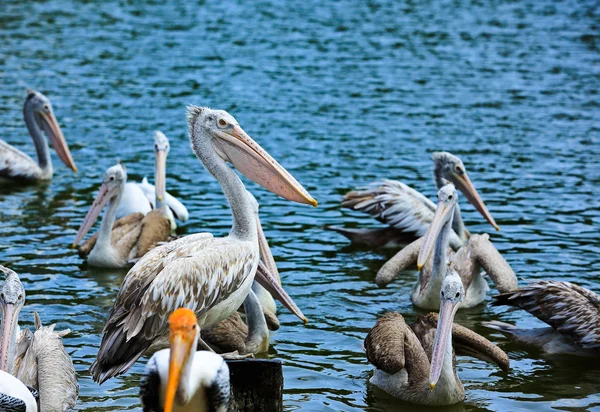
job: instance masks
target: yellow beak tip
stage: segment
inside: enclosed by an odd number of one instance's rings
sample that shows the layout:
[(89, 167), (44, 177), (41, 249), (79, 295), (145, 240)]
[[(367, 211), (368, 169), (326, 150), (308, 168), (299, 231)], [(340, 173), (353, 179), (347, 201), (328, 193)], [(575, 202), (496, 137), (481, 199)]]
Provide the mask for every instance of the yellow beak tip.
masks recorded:
[(308, 320), (305, 316), (302, 320), (303, 320), (304, 324), (308, 324), (309, 321)]
[(78, 171), (77, 167), (75, 165), (73, 168), (73, 172), (77, 173)]
[(161, 201), (163, 200), (163, 197), (162, 196), (158, 196), (158, 200)]
[(420, 271), (421, 271), (421, 270), (423, 266), (423, 264), (417, 264), (417, 270)]
[(495, 228), (497, 231), (500, 231), (500, 227), (496, 225)]
[(318, 202), (314, 199), (312, 199), (310, 204), (314, 207), (317, 207), (318, 206)]
[(75, 243), (71, 245), (71, 247), (72, 249), (76, 249), (77, 247), (77, 243), (76, 245)]
[(435, 383), (430, 383), (430, 390), (433, 391), (435, 387)]

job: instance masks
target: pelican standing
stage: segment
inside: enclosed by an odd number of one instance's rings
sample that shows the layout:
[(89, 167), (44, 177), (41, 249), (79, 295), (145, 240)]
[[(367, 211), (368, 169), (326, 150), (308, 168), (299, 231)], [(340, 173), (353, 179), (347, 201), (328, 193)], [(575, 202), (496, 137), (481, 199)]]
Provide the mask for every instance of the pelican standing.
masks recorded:
[(52, 179), (53, 173), (52, 163), (48, 145), (47, 136), (58, 155), (65, 165), (76, 172), (77, 170), (65, 139), (53, 112), (52, 106), (48, 98), (35, 90), (28, 89), (23, 109), (24, 119), (29, 133), (33, 140), (37, 154), (38, 159), (37, 163), (29, 156), (0, 139), (0, 178), (7, 180), (16, 179), (32, 181)]
[(97, 358), (90, 370), (95, 380), (100, 383), (127, 370), (150, 346), (166, 346), (168, 341), (167, 322), (169, 314), (179, 307), (186, 307), (194, 311), (202, 328), (209, 327), (225, 319), (238, 309), (248, 294), (254, 279), (260, 256), (255, 216), (243, 183), (226, 162), (230, 162), (244, 175), (267, 189), (289, 200), (316, 206), (316, 202), (301, 185), (241, 128), (235, 118), (225, 111), (191, 106), (188, 110), (189, 131), (192, 148), (205, 167), (220, 183), (231, 208), (233, 219), (232, 229), (226, 238), (215, 238), (209, 233), (189, 235), (153, 249), (138, 261), (125, 278), (103, 331), (103, 337)]
[(465, 399), (465, 390), (457, 374), (453, 343), (456, 347), (456, 354), (464, 354), (495, 363), (504, 371), (509, 369), (509, 358), (501, 349), (478, 334), (453, 322), (454, 316), (465, 294), (460, 278), (456, 272), (449, 270), (444, 280), (440, 294), (441, 305), (439, 314), (419, 315), (416, 322), (409, 326), (399, 313), (388, 313), (379, 319), (365, 340), (364, 345), (369, 362), (377, 368), (369, 382), (395, 397), (412, 403), (435, 406), (452, 405)]
[[(331, 228), (347, 237), (353, 242), (365, 244), (371, 247), (393, 246), (397, 244), (405, 244), (425, 235), (436, 211), (435, 204), (419, 192), (403, 183), (395, 180), (384, 180), (380, 182), (372, 183), (369, 188), (348, 192), (345, 196), (341, 206), (370, 214), (378, 220), (389, 226), (385, 228), (371, 229), (347, 229), (336, 227)], [(448, 152), (433, 152), (432, 157), (434, 164), (434, 181), (438, 191), (444, 184), (444, 180), (452, 182), (465, 196), (469, 201), (495, 229), (499, 230), (498, 226), (480, 197), (469, 177), (461, 159)], [(465, 228), (459, 207), (457, 205), (450, 238), (450, 246), (456, 250), (468, 239), (469, 233)]]
[(230, 394), (229, 369), (223, 358), (215, 353), (207, 351), (196, 351), (199, 339), (200, 328), (196, 316), (191, 309), (181, 308), (174, 311), (169, 318), (169, 333), (170, 347), (157, 352), (152, 356), (147, 365), (140, 383), (140, 398), (144, 412), (156, 411), (173, 412), (206, 412), (210, 411), (221, 412), (226, 412), (229, 406)]
[(484, 322), (485, 326), (498, 330), (520, 342), (539, 347), (545, 352), (551, 354), (564, 354), (600, 357), (600, 295), (582, 287), (569, 282), (546, 280), (541, 280), (529, 284), (517, 290), (495, 296), (493, 305), (503, 305), (517, 307), (523, 309), (550, 326), (545, 328), (533, 328), (522, 329), (506, 323), (497, 321)]
[[(383, 287), (390, 283), (399, 273), (415, 265), (420, 270), (419, 279), (413, 288), (411, 297), (413, 304), (419, 307), (432, 310), (439, 309), (439, 293), (448, 260), (450, 260), (450, 267), (460, 275), (466, 294), (460, 308), (474, 307), (483, 301), (489, 289), (486, 279), (481, 273), (482, 267), (493, 281), (500, 292), (505, 292), (517, 288), (517, 279), (514, 271), (489, 240), (488, 235), (472, 235), (465, 245), (455, 253), (449, 248), (449, 240), (452, 231), (451, 227), (458, 201), (458, 194), (451, 182), (439, 189), (438, 196), (438, 205), (433, 219), (425, 236), (415, 241), (400, 251), (379, 270), (376, 279), (377, 286)], [(433, 252), (433, 264), (429, 264), (430, 257)]]

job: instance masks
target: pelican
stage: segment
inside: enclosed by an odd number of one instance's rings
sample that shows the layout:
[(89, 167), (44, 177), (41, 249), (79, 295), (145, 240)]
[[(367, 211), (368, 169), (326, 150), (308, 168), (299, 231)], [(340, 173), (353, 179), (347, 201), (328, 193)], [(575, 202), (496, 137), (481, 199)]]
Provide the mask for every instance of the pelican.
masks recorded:
[(433, 313), (426, 316), (420, 314), (414, 324), (407, 325), (399, 313), (388, 313), (381, 317), (365, 339), (364, 345), (368, 361), (377, 368), (369, 382), (395, 397), (412, 403), (435, 406), (452, 405), (465, 399), (465, 391), (456, 371), (456, 363), (453, 350), (453, 342), (456, 347), (456, 354), (473, 356), (486, 361), (496, 363), (502, 370), (507, 371), (510, 365), (508, 356), (498, 347), (478, 334), (453, 322), (454, 316), (465, 294), (460, 278), (456, 272), (449, 270), (444, 280), (440, 294), (441, 304), (439, 316)]
[[(131, 261), (141, 257), (159, 242), (167, 241), (171, 230), (170, 220), (166, 214), (167, 208), (163, 207), (154, 210), (145, 216), (139, 212), (122, 218), (115, 223), (116, 210), (123, 193), (127, 178), (126, 168), (120, 163), (111, 167), (105, 172), (102, 185), (90, 209), (86, 215), (76, 235), (73, 247), (77, 246), (90, 229), (104, 207), (108, 204), (97, 237), (92, 237), (79, 248), (79, 254), (83, 257), (87, 256), (88, 264), (98, 267), (121, 268), (130, 265)], [(157, 191), (157, 199), (164, 191), (164, 184), (161, 191)]]
[(156, 131), (154, 137), (155, 167), (156, 184), (159, 186), (159, 191), (164, 193), (161, 199), (157, 199), (155, 186), (149, 183), (145, 176), (141, 183), (135, 182), (127, 182), (117, 209), (116, 218), (119, 219), (134, 213), (141, 213), (145, 215), (153, 209), (168, 206), (167, 216), (170, 218), (172, 230), (176, 228), (174, 217), (183, 222), (188, 220), (189, 214), (185, 206), (177, 199), (164, 190), (166, 176), (166, 172), (160, 169), (166, 168), (166, 161), (170, 148), (169, 140), (162, 132)]
[(33, 392), (33, 390), (27, 387), (15, 377), (3, 370), (0, 370), (0, 410), (10, 412), (14, 411), (25, 412), (38, 412), (37, 400)]
[[(113, 376), (124, 373), (151, 346), (166, 346), (168, 341), (167, 322), (169, 314), (179, 307), (187, 307), (195, 312), (200, 328), (207, 328), (225, 319), (238, 309), (248, 294), (255, 276), (260, 257), (256, 222), (251, 203), (241, 180), (226, 163), (228, 161), (247, 177), (274, 193), (290, 200), (315, 206), (316, 202), (302, 186), (243, 130), (233, 116), (221, 110), (190, 106), (188, 110), (189, 131), (192, 148), (205, 167), (220, 183), (231, 208), (233, 219), (232, 229), (226, 238), (215, 238), (209, 233), (192, 234), (155, 248), (141, 258), (129, 272), (125, 278), (103, 331), (103, 337), (97, 358), (90, 370), (95, 380), (101, 383)], [(208, 346), (200, 339), (204, 347)]]
[(520, 342), (540, 347), (544, 352), (551, 354), (567, 354), (585, 356), (600, 356), (600, 296), (592, 291), (569, 282), (547, 280), (535, 281), (517, 290), (495, 296), (493, 305), (504, 305), (522, 308), (550, 326), (545, 328), (521, 329), (507, 323), (496, 321), (484, 322), (485, 326), (498, 330)]
[(223, 358), (215, 353), (207, 351), (196, 351), (199, 340), (199, 334), (200, 328), (195, 314), (191, 309), (181, 308), (174, 311), (169, 318), (169, 333), (170, 347), (157, 352), (152, 356), (147, 365), (140, 383), (140, 399), (144, 412), (150, 411), (179, 412), (191, 411), (198, 412), (226, 412), (229, 406), (230, 394), (229, 369)]
[[(414, 305), (431, 310), (437, 310), (440, 304), (439, 293), (448, 260), (450, 260), (450, 267), (459, 274), (466, 292), (465, 300), (461, 303), (461, 308), (474, 307), (483, 301), (489, 289), (486, 279), (481, 274), (482, 267), (493, 281), (500, 292), (506, 292), (517, 288), (517, 279), (514, 271), (490, 241), (488, 234), (472, 235), (465, 245), (455, 253), (449, 248), (449, 241), (453, 219), (456, 215), (454, 211), (457, 206), (458, 194), (451, 182), (438, 191), (438, 205), (433, 219), (425, 236), (415, 241), (400, 251), (379, 270), (376, 279), (377, 286), (383, 287), (390, 283), (398, 273), (408, 269), (416, 264), (420, 272), (418, 281), (413, 288), (411, 297)], [(427, 264), (433, 251), (433, 265)]]
[[(396, 244), (405, 244), (417, 238), (424, 236), (433, 218), (436, 209), (434, 203), (414, 189), (401, 182), (393, 180), (384, 180), (380, 182), (372, 183), (369, 188), (348, 192), (345, 196), (341, 206), (368, 213), (389, 227), (378, 229), (347, 229), (336, 227), (330, 227), (347, 237), (353, 242), (362, 243), (372, 247), (392, 246)], [(480, 197), (477, 191), (469, 178), (462, 160), (448, 152), (433, 152), (432, 157), (434, 164), (434, 181), (438, 191), (444, 184), (444, 180), (452, 182), (465, 196), (469, 201), (495, 229), (499, 230), (498, 226)], [(462, 246), (469, 236), (469, 232), (465, 229), (459, 207), (457, 205), (450, 237), (450, 245), (455, 250)]]
[(24, 119), (29, 133), (33, 140), (37, 152), (38, 162), (36, 163), (31, 157), (0, 139), (0, 177), (7, 179), (16, 179), (32, 181), (43, 180), (50, 180), (53, 175), (53, 169), (47, 138), (49, 139), (62, 162), (76, 173), (77, 169), (72, 157), (65, 139), (53, 112), (52, 106), (48, 98), (35, 90), (28, 89), (23, 109)]

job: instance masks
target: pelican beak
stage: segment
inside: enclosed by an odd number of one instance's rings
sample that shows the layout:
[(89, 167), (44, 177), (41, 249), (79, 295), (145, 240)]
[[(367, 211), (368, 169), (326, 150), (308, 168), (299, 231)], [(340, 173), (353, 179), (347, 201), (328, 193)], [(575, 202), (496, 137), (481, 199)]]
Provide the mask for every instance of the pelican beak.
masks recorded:
[(0, 370), (10, 373), (9, 367), (10, 369), (14, 354), (10, 354), (11, 343), (13, 340), (19, 314), (21, 307), (11, 303), (7, 303), (3, 308), (0, 341)]
[(435, 214), (426, 234), (425, 234), (423, 243), (419, 252), (417, 263), (418, 270), (420, 271), (431, 255), (435, 247), (436, 240), (440, 235), (441, 230), (449, 217), (453, 212), (455, 204), (451, 203), (447, 203), (440, 201), (437, 206)]
[(77, 168), (72, 157), (64, 136), (52, 111), (48, 112), (50, 113), (39, 112), (40, 123), (45, 133), (48, 137), (58, 156), (65, 165), (75, 172), (77, 172)]
[(273, 256), (269, 246), (260, 221), (258, 214), (256, 216), (257, 230), (259, 246), (260, 258), (264, 265), (266, 270), (270, 275), (271, 277), (275, 278), (276, 281), (280, 286), (281, 284), (280, 276)]
[(317, 207), (317, 202), (290, 173), (286, 170), (243, 130), (238, 124), (228, 129), (216, 132), (219, 139), (214, 140), (217, 150), (223, 159), (229, 162), (246, 177), (270, 191), (288, 200), (311, 205)]
[(170, 333), (170, 360), (169, 369), (165, 399), (164, 412), (172, 412), (175, 398), (181, 377), (183, 367), (186, 364), (190, 354), (193, 345), (195, 336), (187, 331), (177, 330)]
[(156, 197), (159, 202), (162, 202), (166, 195), (166, 166), (167, 152), (161, 149), (155, 150), (155, 183)]
[(278, 300), (289, 310), (306, 324), (308, 321), (299, 308), (293, 300), (282, 287), (279, 282), (279, 279), (272, 275), (268, 270), (262, 261), (260, 261), (257, 270), (255, 280), (269, 292), (274, 298)]
[(434, 343), (431, 361), (430, 372), (430, 387), (432, 391), (440, 378), (446, 352), (446, 348), (451, 338), (453, 321), (455, 314), (460, 304), (460, 301), (454, 302), (448, 299), (442, 299), (440, 305), (440, 309), (437, 328)]
[(498, 232), (500, 229), (491, 215), (488, 210), (471, 181), (466, 172), (462, 175), (454, 174), (454, 183), (456, 187), (479, 212)]
[(97, 195), (91, 207), (85, 217), (77, 233), (74, 241), (72, 247), (76, 248), (79, 243), (91, 228), (104, 207), (115, 194), (120, 187), (110, 188), (105, 181), (101, 186)]

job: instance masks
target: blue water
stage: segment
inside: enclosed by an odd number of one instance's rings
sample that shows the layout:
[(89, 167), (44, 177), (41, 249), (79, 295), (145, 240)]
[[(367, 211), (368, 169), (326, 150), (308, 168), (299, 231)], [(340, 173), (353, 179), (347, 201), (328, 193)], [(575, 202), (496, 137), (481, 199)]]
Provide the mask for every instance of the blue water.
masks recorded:
[[(100, 341), (100, 332), (125, 272), (89, 269), (69, 247), (107, 167), (122, 159), (134, 181), (153, 171), (152, 131), (159, 128), (171, 139), (167, 189), (184, 199), (192, 218), (178, 230), (182, 234), (209, 230), (216, 235), (226, 234), (232, 222), (219, 186), (204, 170), (189, 148), (184, 106), (195, 104), (225, 109), (311, 192), (320, 204), (318, 209), (290, 203), (248, 182), (260, 202), (262, 220), (287, 289), (311, 321), (306, 327), (282, 309), (280, 330), (272, 334), (271, 356), (284, 360), (286, 410), (422, 410), (395, 401), (366, 385), (371, 372), (360, 345), (378, 315), (394, 309), (410, 319), (416, 316), (408, 295), (416, 276), (410, 271), (384, 290), (374, 285), (374, 274), (394, 251), (370, 251), (349, 246), (345, 239), (321, 228), (326, 225), (365, 226), (377, 224), (370, 218), (338, 207), (341, 196), (348, 190), (382, 178), (398, 178), (434, 198), (430, 152), (445, 149), (462, 157), (471, 177), (502, 230), (489, 234), (521, 279), (563, 279), (600, 292), (600, 202), (597, 195), (600, 182), (600, 9), (595, 1), (396, 2), (392, 1), (282, 2), (181, 2), (138, 4), (134, 2), (0, 1), (0, 137), (33, 156), (34, 152), (20, 113), (27, 86), (48, 94), (80, 171), (74, 175), (54, 157), (55, 177), (50, 184), (0, 189), (0, 262), (19, 272), (28, 293), (22, 324), (32, 325), (32, 311), (39, 311), (44, 322), (73, 329), (64, 342), (75, 363), (81, 387), (78, 410), (105, 411), (138, 409), (137, 387), (145, 362), (138, 362), (127, 375), (97, 386), (87, 373)], [(481, 328), (480, 321), (497, 319), (532, 328), (541, 324), (526, 313), (486, 305), (458, 314), (457, 321), (483, 334), (509, 353), (512, 369), (508, 374), (472, 358), (459, 358), (458, 372), (467, 390), (467, 400), (451, 410), (600, 410), (600, 363), (568, 358), (553, 358), (510, 342), (500, 334)], [(461, 205), (471, 232), (491, 232), (492, 228), (463, 199)]]

